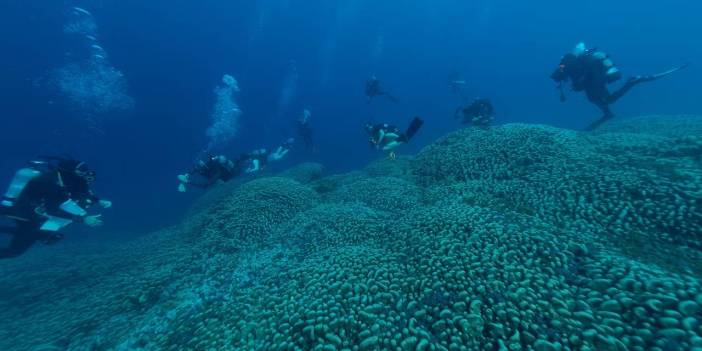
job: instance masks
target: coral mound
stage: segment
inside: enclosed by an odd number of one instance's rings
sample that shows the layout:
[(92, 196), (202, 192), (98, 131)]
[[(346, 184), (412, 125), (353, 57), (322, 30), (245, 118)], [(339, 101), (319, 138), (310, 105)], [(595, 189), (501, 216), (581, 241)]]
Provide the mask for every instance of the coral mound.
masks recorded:
[(505, 351), (612, 350), (702, 350), (702, 148), (697, 136), (683, 130), (702, 130), (702, 118), (647, 117), (609, 123), (593, 134), (536, 125), (513, 124), (486, 129), (461, 129), (424, 148), (417, 156), (375, 162), (360, 171), (320, 178), (321, 165), (306, 163), (279, 175), (215, 188), (179, 226), (101, 251), (87, 246), (40, 248), (14, 261), (0, 262), (0, 318), (0, 350), (319, 350), (334, 351), (395, 350), (489, 350)]
[(219, 238), (224, 237), (244, 243), (259, 242), (265, 241), (266, 237), (275, 226), (291, 218), (297, 213), (312, 207), (317, 203), (319, 196), (311, 189), (291, 179), (279, 177), (257, 179), (243, 185), (229, 195), (220, 199), (206, 210), (186, 224), (197, 237), (212, 236)]
[(308, 162), (294, 167), (278, 174), (279, 177), (283, 177), (292, 179), (304, 184), (305, 184), (318, 179), (321, 178), (324, 171), (324, 166), (318, 163)]
[(665, 115), (649, 115), (624, 118), (616, 118), (609, 121), (597, 129), (597, 133), (624, 133), (649, 134), (675, 138), (680, 138), (690, 136), (702, 137), (702, 116), (698, 115), (675, 115), (671, 116)]

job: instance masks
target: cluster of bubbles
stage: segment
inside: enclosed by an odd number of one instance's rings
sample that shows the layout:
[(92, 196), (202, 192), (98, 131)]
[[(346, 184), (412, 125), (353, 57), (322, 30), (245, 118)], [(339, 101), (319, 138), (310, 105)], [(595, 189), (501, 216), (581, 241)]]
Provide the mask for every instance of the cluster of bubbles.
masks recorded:
[(71, 8), (70, 14), (71, 20), (64, 25), (64, 33), (69, 34), (74, 34), (78, 35), (91, 36), (97, 32), (97, 26), (93, 18), (91, 13), (84, 9), (77, 7)]
[(54, 77), (58, 88), (75, 108), (90, 115), (99, 115), (111, 112), (129, 111), (134, 107), (134, 99), (126, 93), (126, 82), (122, 73), (112, 66), (91, 60), (83, 60), (76, 62), (69, 63), (54, 72)]
[(211, 116), (212, 124), (207, 130), (206, 134), (209, 139), (208, 149), (226, 144), (235, 136), (238, 130), (239, 120), (242, 113), (235, 99), (235, 94), (240, 91), (237, 80), (231, 75), (225, 74), (222, 78), (222, 83), (217, 86), (214, 90), (215, 96), (215, 102)]
[(64, 33), (79, 36), (82, 46), (80, 55), (76, 55), (74, 59), (54, 71), (53, 80), (56, 86), (75, 108), (91, 118), (108, 113), (130, 111), (134, 106), (134, 100), (127, 92), (127, 85), (124, 75), (109, 62), (108, 54), (99, 43), (97, 39), (97, 26), (91, 13), (84, 9), (75, 6), (69, 13), (69, 20), (64, 27)]

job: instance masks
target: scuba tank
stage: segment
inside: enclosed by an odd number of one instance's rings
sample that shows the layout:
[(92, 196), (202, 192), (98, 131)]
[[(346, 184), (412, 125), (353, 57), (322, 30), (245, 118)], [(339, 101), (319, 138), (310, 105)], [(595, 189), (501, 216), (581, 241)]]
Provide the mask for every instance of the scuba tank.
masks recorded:
[(620, 79), (621, 79), (622, 75), (611, 59), (608, 54), (596, 49), (592, 49), (589, 53), (590, 53), (591, 57), (599, 63), (605, 73), (607, 84), (612, 83)]
[[(621, 72), (615, 65), (607, 53), (599, 50), (597, 48), (587, 49), (585, 44), (583, 42), (579, 42), (570, 53), (576, 57), (588, 56), (598, 63), (601, 67), (605, 75), (607, 84), (612, 83), (622, 78)], [(563, 102), (564, 94), (561, 94)]]
[(25, 188), (30, 181), (42, 174), (40, 171), (32, 168), (23, 168), (16, 172), (16, 173), (1, 201), (0, 205), (7, 207), (11, 207), (14, 206), (16, 200), (18, 199)]
[(72, 162), (72, 158), (65, 156), (38, 156), (37, 159), (29, 162), (29, 166), (21, 169), (16, 172), (11, 182), (0, 203), (0, 205), (7, 207), (13, 207), (29, 182), (38, 177), (42, 174), (52, 172), (67, 167), (68, 163)]

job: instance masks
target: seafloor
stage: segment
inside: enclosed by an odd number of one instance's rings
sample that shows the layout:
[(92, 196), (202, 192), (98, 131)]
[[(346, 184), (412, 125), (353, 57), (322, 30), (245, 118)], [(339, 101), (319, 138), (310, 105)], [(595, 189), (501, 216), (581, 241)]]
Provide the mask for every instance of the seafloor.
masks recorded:
[(540, 350), (702, 350), (702, 116), (648, 116), (614, 121), (593, 134), (536, 125), (510, 124), (486, 130), (465, 129), (446, 135), (414, 156), (376, 162), (357, 172), (323, 177), (321, 164), (304, 164), (277, 175), (221, 186), (204, 195), (181, 224), (124, 244), (57, 246), (32, 252), (23, 258), (0, 262), (0, 350)]

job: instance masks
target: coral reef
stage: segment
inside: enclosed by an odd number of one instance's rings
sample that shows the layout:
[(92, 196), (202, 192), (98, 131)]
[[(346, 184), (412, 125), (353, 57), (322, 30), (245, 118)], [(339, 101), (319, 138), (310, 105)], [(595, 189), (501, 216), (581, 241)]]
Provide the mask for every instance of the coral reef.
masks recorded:
[(282, 177), (289, 178), (304, 184), (308, 183), (321, 178), (324, 172), (324, 168), (322, 164), (310, 162), (306, 162), (284, 171), (279, 173), (277, 176)]
[(677, 138), (689, 136), (702, 136), (702, 124), (700, 124), (700, 116), (696, 115), (649, 115), (645, 116), (639, 116), (624, 118), (616, 118), (609, 121), (596, 130), (599, 133), (625, 133), (648, 134)]
[[(687, 116), (683, 121), (651, 116), (608, 124), (598, 133), (584, 133), (534, 125), (513, 124), (485, 129), (463, 129), (443, 137), (413, 157), (378, 161), (359, 171), (320, 178), (321, 165), (305, 164), (278, 175), (218, 186), (198, 202), (182, 224), (131, 242), (93, 247), (81, 245), (37, 249), (26, 256), (0, 264), (0, 315), (4, 324), (0, 331), (1, 350), (344, 350), (496, 350), (500, 351), (617, 350), (702, 350), (702, 150), (696, 136), (681, 131), (702, 129), (702, 118)], [(644, 121), (657, 127), (633, 128)]]
[(331, 193), (327, 195), (326, 200), (332, 202), (360, 202), (374, 209), (393, 212), (401, 212), (421, 205), (422, 197), (422, 193), (420, 188), (412, 183), (400, 178), (392, 177), (374, 177), (353, 182), (349, 184), (343, 185)]

